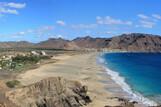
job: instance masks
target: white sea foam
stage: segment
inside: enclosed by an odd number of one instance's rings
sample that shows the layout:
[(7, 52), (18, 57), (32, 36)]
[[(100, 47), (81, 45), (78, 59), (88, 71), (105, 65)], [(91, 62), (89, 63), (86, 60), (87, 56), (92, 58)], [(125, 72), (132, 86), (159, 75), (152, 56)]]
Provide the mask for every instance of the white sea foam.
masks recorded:
[[(147, 98), (144, 97), (140, 94), (132, 91), (132, 90), (129, 85), (125, 82), (125, 79), (118, 74), (120, 73), (111, 70), (105, 66), (102, 67), (104, 67), (107, 72), (108, 75), (110, 75), (112, 80), (120, 86), (123, 90), (124, 91), (128, 93), (131, 98), (128, 98), (132, 101), (136, 101), (142, 104), (144, 104), (148, 106), (155, 106), (158, 104), (156, 102), (152, 101)], [(105, 64), (105, 59), (101, 57), (99, 57), (98, 60), (98, 62), (102, 64), (103, 66)]]

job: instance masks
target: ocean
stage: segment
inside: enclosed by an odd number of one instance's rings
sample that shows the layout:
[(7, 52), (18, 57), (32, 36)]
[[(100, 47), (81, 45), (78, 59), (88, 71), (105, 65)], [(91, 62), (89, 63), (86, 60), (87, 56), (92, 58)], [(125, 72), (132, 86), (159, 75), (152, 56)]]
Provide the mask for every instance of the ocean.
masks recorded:
[(102, 63), (106, 70), (108, 75), (110, 75), (113, 80), (119, 85), (120, 85), (122, 89), (130, 95), (132, 100), (134, 100), (148, 105), (152, 105), (161, 104), (161, 53), (104, 53), (104, 54), (100, 56), (100, 62)]

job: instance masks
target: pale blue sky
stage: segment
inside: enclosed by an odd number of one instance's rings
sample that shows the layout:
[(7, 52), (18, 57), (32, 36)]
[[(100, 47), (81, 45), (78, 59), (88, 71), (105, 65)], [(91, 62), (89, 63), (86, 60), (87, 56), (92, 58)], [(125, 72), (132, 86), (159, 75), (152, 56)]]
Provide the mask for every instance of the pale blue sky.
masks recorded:
[(72, 39), (79, 36), (83, 36), (90, 35), (94, 37), (107, 37), (116, 36), (123, 33), (130, 33), (135, 32), (155, 34), (161, 35), (161, 10), (160, 3), (161, 5), (161, 0), (0, 0), (0, 37), (1, 37), (0, 41), (14, 41), (25, 40), (33, 42), (38, 42), (53, 37), (62, 37), (68, 39)]

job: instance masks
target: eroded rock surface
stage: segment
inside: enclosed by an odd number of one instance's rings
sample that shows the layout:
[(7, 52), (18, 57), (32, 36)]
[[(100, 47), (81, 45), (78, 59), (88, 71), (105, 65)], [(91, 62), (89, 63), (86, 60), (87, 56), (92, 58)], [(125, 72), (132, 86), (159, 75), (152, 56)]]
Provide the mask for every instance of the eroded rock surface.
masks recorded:
[(91, 101), (89, 97), (88, 95), (87, 97), (87, 88), (86, 86), (82, 86), (79, 82), (71, 81), (66, 80), (60, 77), (51, 77), (53, 78), (49, 78), (42, 80), (41, 81), (31, 85), (23, 87), (23, 88), (16, 89), (7, 93), (6, 96), (8, 99), (16, 105), (20, 107), (79, 107), (87, 104)]

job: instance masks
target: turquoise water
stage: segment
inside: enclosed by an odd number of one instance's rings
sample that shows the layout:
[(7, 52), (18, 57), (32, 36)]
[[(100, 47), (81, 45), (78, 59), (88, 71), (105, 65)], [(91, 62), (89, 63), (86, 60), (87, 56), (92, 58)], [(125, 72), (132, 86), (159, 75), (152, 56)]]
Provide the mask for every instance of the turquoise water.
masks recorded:
[[(117, 83), (122, 86), (123, 89), (131, 94), (134, 94), (132, 95), (138, 99), (136, 100), (142, 100), (142, 102), (149, 103), (155, 103), (149, 101), (154, 101), (161, 104), (161, 54), (159, 53), (106, 53), (108, 54), (104, 54), (102, 57), (104, 60), (104, 65), (106, 66), (108, 74), (110, 74)], [(138, 95), (137, 97), (135, 96)], [(149, 99), (144, 99), (147, 98)]]

